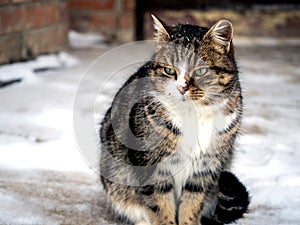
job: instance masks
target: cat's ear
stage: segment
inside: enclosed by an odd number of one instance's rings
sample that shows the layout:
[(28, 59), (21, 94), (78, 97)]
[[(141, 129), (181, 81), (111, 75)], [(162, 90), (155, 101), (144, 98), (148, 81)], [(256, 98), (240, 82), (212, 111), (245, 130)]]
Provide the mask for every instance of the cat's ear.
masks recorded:
[(154, 24), (154, 28), (156, 31), (154, 35), (155, 40), (160, 41), (168, 41), (170, 38), (170, 36), (168, 32), (168, 26), (162, 21), (152, 14), (151, 15), (152, 19), (153, 17)]
[(206, 34), (205, 37), (210, 39), (211, 40), (216, 44), (222, 46), (226, 47), (225, 48), (226, 53), (228, 53), (230, 51), (233, 35), (233, 27), (230, 21), (225, 19), (220, 19), (222, 20), (217, 21), (209, 30)]

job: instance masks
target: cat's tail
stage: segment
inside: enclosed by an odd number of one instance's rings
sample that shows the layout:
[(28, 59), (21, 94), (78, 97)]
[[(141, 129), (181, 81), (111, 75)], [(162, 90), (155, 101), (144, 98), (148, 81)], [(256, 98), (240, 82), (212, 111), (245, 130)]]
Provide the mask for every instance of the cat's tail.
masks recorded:
[(244, 185), (240, 182), (236, 176), (229, 172), (222, 172), (219, 181), (219, 185), (218, 202), (213, 218), (214, 219), (202, 218), (201, 224), (206, 225), (219, 225), (231, 223), (242, 217), (245, 212), (247, 212), (250, 201), (249, 194), (247, 190)]

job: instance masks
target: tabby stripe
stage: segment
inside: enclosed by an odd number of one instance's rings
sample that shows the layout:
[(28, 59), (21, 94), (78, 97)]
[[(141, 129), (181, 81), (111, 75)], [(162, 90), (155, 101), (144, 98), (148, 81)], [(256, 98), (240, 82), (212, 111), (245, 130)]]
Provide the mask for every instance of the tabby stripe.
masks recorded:
[(158, 170), (158, 175), (163, 177), (167, 177), (172, 176), (172, 172), (168, 170)]
[(235, 211), (233, 210), (237, 211), (241, 211), (245, 209), (244, 207), (240, 206), (233, 206), (231, 207), (223, 206), (220, 204), (218, 204), (218, 207), (224, 211)]
[(185, 58), (186, 51), (183, 50), (185, 50), (185, 46), (181, 45), (180, 46), (181, 50), (180, 48), (181, 56), (180, 58), (182, 58), (180, 59)]
[[(194, 58), (193, 62), (194, 66), (198, 64), (202, 64), (200, 63), (203, 62), (201, 58), (197, 57), (194, 57)], [(198, 63), (198, 61), (199, 61), (199, 62)]]
[(166, 56), (166, 61), (169, 63), (167, 64), (174, 65), (175, 63), (175, 59), (174, 54), (169, 54), (171, 55)]
[(224, 208), (222, 208), (218, 205), (215, 212), (218, 221), (219, 221), (223, 223), (229, 223), (233, 222), (237, 219), (242, 217), (242, 216), (247, 210), (247, 208), (241, 208), (238, 210), (228, 210)]
[(182, 48), (181, 50), (182, 45), (177, 45), (177, 50), (178, 56), (177, 60), (180, 58), (182, 58)]
[(223, 135), (228, 133), (232, 131), (232, 129), (238, 126), (239, 125), (238, 120), (240, 119), (239, 117), (241, 116), (237, 115), (231, 122), (231, 123), (227, 125), (227, 126), (224, 130), (218, 131), (218, 135)]
[(218, 195), (218, 198), (221, 199), (225, 201), (230, 201), (234, 200), (234, 197), (226, 195), (220, 192)]
[(156, 185), (148, 185), (144, 186), (139, 189), (139, 193), (149, 196), (154, 194), (155, 193), (163, 194), (166, 193), (170, 192), (173, 188), (173, 184), (169, 183), (165, 182), (167, 183)]
[(163, 61), (161, 62), (168, 64), (170, 64), (170, 60), (169, 62), (170, 56), (164, 55)]
[(229, 209), (240, 208), (246, 208), (249, 202), (248, 195), (242, 196), (243, 195), (239, 195), (235, 196), (227, 196), (226, 198), (218, 196), (219, 200), (219, 203), (220, 207)]
[(162, 119), (157, 117), (153, 117), (152, 119), (156, 122), (158, 126), (162, 126), (169, 130), (170, 131), (174, 134), (176, 135), (180, 135), (182, 134), (180, 130), (175, 126), (173, 125), (171, 121), (162, 121)]
[(202, 188), (201, 184), (197, 184), (192, 182), (187, 182), (184, 187), (183, 189), (186, 191), (191, 192), (195, 192), (200, 193), (198, 192), (203, 192), (203, 186)]
[[(178, 51), (179, 53), (179, 50), (177, 49), (174, 50), (177, 61), (179, 57)], [(175, 65), (175, 61), (174, 59), (174, 63)]]
[(187, 54), (189, 53), (189, 50), (185, 47), (183, 45), (182, 57), (183, 59), (187, 58)]
[(158, 206), (156, 205), (154, 206), (149, 206), (150, 209), (155, 213), (156, 213), (160, 210)]
[(210, 67), (210, 69), (216, 71), (217, 73), (217, 74), (221, 72), (231, 74), (233, 74), (237, 71), (233, 70), (228, 70), (228, 69), (224, 67), (212, 66), (214, 67)]
[(209, 176), (213, 178), (215, 180), (217, 179), (219, 175), (218, 174), (220, 173), (209, 171), (197, 171), (199, 172), (195, 172), (193, 175), (193, 176), (200, 177), (205, 177)]
[[(189, 52), (187, 62), (191, 62), (191, 59), (193, 55), (194, 54), (189, 51), (188, 54)], [(194, 67), (195, 63), (194, 65), (189, 65), (192, 67)]]

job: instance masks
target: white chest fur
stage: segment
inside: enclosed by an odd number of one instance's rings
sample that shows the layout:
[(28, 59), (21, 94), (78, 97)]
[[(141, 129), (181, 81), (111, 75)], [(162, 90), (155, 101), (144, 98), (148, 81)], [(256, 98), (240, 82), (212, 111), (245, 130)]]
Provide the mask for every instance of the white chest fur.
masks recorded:
[[(192, 176), (195, 172), (199, 172), (208, 169), (203, 167), (202, 159), (201, 155), (213, 151), (212, 144), (218, 132), (223, 131), (231, 125), (236, 118), (237, 114), (233, 113), (229, 115), (224, 115), (221, 109), (217, 111), (215, 110), (211, 110), (209, 107), (200, 109), (195, 106), (190, 102), (183, 102), (175, 107), (173, 105), (168, 107), (170, 114), (170, 118), (174, 125), (178, 127), (182, 132), (182, 136), (175, 152), (170, 158), (165, 161), (165, 167), (172, 172), (174, 178), (176, 193), (177, 197), (181, 196), (181, 191), (188, 178)], [(225, 101), (220, 107), (220, 108), (226, 104)], [(209, 166), (209, 161), (204, 164)], [(172, 161), (178, 161), (178, 163), (172, 163)]]

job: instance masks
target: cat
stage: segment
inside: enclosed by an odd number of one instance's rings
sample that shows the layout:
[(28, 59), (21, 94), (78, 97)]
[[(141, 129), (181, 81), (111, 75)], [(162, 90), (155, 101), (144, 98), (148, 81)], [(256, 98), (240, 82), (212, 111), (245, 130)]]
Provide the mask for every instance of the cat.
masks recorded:
[(134, 225), (179, 225), (220, 224), (232, 222), (241, 217), (247, 209), (249, 203), (248, 192), (235, 176), (229, 172), (234, 151), (234, 143), (241, 124), (242, 112), (242, 95), (232, 42), (233, 28), (231, 22), (223, 18), (209, 28), (185, 24), (169, 26), (153, 15), (156, 45), (152, 58), (127, 80), (115, 96), (112, 104), (106, 113), (100, 127), (101, 151), (100, 164), (101, 178), (110, 208), (120, 219)]

